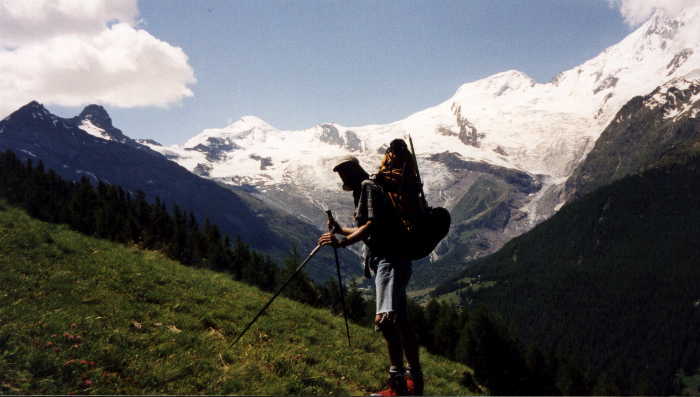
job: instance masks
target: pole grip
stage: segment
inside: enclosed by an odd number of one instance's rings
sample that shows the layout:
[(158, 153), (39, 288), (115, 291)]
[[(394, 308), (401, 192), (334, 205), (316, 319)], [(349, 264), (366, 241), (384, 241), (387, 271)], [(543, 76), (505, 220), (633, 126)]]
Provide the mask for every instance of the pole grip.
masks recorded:
[(333, 230), (331, 229), (333, 228), (329, 225), (331, 224), (335, 221), (334, 220), (331, 210), (326, 210), (327, 218), (328, 216), (329, 226), (329, 231)]

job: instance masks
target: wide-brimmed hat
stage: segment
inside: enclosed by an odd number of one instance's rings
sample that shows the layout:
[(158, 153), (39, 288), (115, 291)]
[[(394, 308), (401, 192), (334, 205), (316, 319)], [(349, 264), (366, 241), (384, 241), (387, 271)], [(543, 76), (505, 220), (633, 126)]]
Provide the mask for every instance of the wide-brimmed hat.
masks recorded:
[(351, 164), (356, 164), (354, 165), (360, 166), (359, 160), (354, 156), (350, 155), (340, 157), (333, 168), (334, 173), (340, 171), (338, 170), (345, 167)]

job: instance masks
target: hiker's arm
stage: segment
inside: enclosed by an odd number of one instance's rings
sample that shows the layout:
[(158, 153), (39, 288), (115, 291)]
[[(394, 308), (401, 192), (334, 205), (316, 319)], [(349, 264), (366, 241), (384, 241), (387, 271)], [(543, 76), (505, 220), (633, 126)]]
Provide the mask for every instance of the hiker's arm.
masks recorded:
[(351, 227), (342, 227), (335, 219), (331, 218), (328, 222), (328, 230), (335, 234), (340, 234), (344, 236), (347, 236), (353, 233), (357, 228)]
[(350, 234), (347, 235), (345, 239), (339, 242), (339, 246), (344, 247), (355, 243), (364, 240), (368, 236), (370, 228), (372, 224), (372, 220), (368, 220), (366, 223), (359, 227), (352, 230)]
[(358, 228), (354, 227), (343, 227), (339, 225), (338, 224), (338, 228), (332, 229), (335, 234), (340, 234), (347, 237), (358, 230)]
[(351, 227), (339, 227), (336, 231), (337, 234), (340, 234), (347, 237), (348, 236), (355, 232), (359, 228)]
[[(371, 219), (363, 225), (357, 228), (342, 228), (343, 232), (337, 232), (340, 234), (346, 235), (346, 238), (342, 240), (338, 240), (333, 233), (329, 232), (322, 235), (317, 243), (320, 245), (331, 245), (337, 247), (345, 247), (353, 244), (366, 238), (372, 223)], [(348, 234), (343, 233), (348, 231)]]

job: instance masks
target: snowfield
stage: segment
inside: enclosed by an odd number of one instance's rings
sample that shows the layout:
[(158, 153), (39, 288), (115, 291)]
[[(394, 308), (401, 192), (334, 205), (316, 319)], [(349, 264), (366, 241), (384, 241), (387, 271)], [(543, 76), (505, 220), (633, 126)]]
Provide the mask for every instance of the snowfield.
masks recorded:
[[(343, 203), (338, 178), (330, 171), (337, 158), (349, 154), (357, 156), (370, 174), (376, 169), (386, 146), (392, 139), (412, 135), (428, 198), (432, 205), (453, 206), (465, 191), (457, 188), (456, 174), (444, 163), (427, 159), (436, 153), (453, 152), (466, 161), (484, 163), (529, 173), (543, 182), (543, 188), (519, 209), (528, 215), (531, 226), (548, 217), (564, 203), (540, 205), (540, 200), (549, 199), (590, 151), (602, 131), (615, 117), (619, 109), (633, 97), (647, 94), (670, 81), (681, 84), (700, 79), (700, 7), (687, 9), (681, 18), (671, 19), (659, 12), (624, 39), (583, 64), (561, 73), (551, 82), (539, 83), (518, 70), (510, 70), (463, 85), (446, 101), (390, 124), (380, 125), (350, 126), (328, 123), (301, 130), (281, 130), (254, 116), (247, 116), (225, 127), (206, 129), (183, 144), (166, 147), (144, 143), (191, 171), (233, 186), (253, 185), (261, 195), (293, 189), (318, 210), (331, 202)], [(299, 218), (322, 220), (307, 213), (298, 213)], [(479, 137), (475, 146), (468, 138), (469, 134)], [(666, 115), (674, 118), (688, 108)], [(83, 127), (94, 135), (99, 132)]]

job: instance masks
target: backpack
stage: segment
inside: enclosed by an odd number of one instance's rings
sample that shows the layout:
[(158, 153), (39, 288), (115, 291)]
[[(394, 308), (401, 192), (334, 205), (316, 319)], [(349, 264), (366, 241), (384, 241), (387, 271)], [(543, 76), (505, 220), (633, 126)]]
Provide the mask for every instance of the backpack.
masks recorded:
[(387, 150), (379, 170), (374, 176), (374, 181), (382, 187), (389, 203), (394, 212), (396, 223), (395, 227), (403, 249), (411, 260), (417, 260), (428, 256), (448, 233), (451, 221), (450, 213), (444, 208), (428, 206), (423, 190), (412, 141), (409, 135), (411, 152), (403, 139), (394, 139)]

